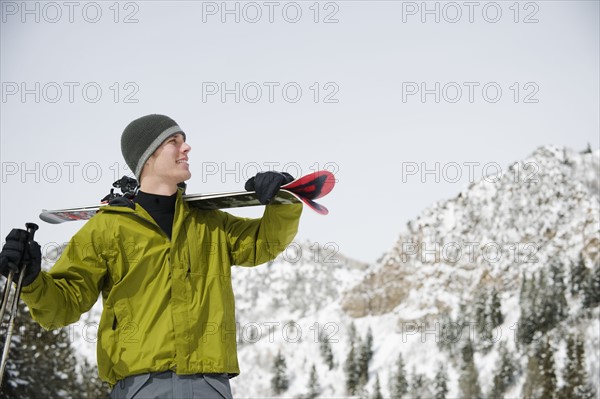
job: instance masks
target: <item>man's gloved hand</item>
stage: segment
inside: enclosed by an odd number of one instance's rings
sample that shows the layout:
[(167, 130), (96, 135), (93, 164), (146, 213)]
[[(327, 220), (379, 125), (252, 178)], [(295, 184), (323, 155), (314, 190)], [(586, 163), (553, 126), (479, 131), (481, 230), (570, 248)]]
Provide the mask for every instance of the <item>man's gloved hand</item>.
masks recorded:
[(27, 266), (23, 280), (23, 287), (32, 283), (41, 271), (41, 252), (39, 244), (35, 241), (27, 242), (28, 236), (28, 232), (21, 229), (13, 229), (6, 238), (6, 242), (3, 247), (0, 253), (0, 274), (7, 277), (12, 269), (16, 272), (13, 281), (18, 282), (19, 270), (18, 268), (23, 261)]
[(260, 172), (255, 176), (249, 179), (245, 184), (245, 189), (248, 191), (255, 191), (261, 204), (265, 205), (270, 202), (279, 190), (281, 186), (289, 183), (293, 181), (294, 177), (285, 172), (268, 171), (266, 172)]

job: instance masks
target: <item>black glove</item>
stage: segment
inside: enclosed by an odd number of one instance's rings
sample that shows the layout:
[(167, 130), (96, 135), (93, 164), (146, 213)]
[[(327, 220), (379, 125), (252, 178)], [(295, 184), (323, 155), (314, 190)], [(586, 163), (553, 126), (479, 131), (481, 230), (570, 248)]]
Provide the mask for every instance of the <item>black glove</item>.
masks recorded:
[(41, 271), (41, 252), (39, 244), (34, 241), (27, 242), (28, 236), (28, 232), (21, 229), (13, 229), (6, 238), (6, 242), (0, 253), (0, 274), (7, 277), (11, 270), (15, 271), (15, 275), (13, 281), (18, 282), (20, 269), (19, 268), (23, 261), (27, 266), (23, 280), (23, 287), (32, 283)]
[(261, 204), (265, 205), (270, 202), (279, 190), (281, 186), (289, 183), (293, 181), (294, 177), (285, 172), (268, 171), (266, 172), (260, 172), (255, 176), (249, 179), (245, 184), (245, 189), (248, 191), (255, 191)]

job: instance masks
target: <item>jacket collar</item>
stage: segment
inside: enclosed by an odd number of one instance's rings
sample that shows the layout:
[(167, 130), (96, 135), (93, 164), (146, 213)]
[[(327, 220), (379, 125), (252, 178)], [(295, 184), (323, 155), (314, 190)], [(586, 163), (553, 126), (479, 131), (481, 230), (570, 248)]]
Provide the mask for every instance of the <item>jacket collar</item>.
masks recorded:
[[(136, 202), (135, 209), (133, 209), (127, 206), (120, 206), (110, 205), (102, 206), (97, 213), (110, 214), (132, 214), (137, 215), (155, 224), (156, 224), (152, 218), (146, 210), (138, 204)], [(177, 193), (177, 197), (175, 205), (175, 212), (173, 225), (174, 227), (173, 232), (173, 236), (175, 238), (176, 228), (182, 225), (189, 212), (189, 206), (183, 199), (183, 195), (184, 189), (178, 187)]]

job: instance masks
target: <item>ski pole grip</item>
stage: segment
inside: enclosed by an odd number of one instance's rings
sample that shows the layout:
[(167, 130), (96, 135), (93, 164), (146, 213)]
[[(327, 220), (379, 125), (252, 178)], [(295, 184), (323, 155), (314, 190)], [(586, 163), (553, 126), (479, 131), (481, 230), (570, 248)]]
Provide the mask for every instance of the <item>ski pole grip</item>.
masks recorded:
[(28, 241), (33, 241), (34, 239), (35, 232), (39, 229), (39, 226), (37, 224), (30, 222), (28, 223), (26, 223), (26, 227), (28, 234)]
[[(39, 228), (38, 224), (33, 223), (29, 222), (31, 223), (26, 223), (26, 227), (28, 235), (26, 243), (28, 243), (34, 240), (34, 237), (35, 233)], [(21, 268), (16, 264), (12, 262), (9, 262), (8, 265), (12, 273), (19, 273)], [(22, 254), (20, 262), (22, 266), (22, 260), (23, 256)], [(25, 247), (24, 251), (28, 250)]]

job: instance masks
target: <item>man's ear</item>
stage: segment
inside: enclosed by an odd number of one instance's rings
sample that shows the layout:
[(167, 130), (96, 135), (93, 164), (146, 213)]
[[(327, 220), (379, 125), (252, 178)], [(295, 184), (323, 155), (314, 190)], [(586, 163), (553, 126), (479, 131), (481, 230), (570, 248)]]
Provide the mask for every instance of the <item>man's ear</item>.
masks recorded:
[(141, 184), (142, 178), (143, 178), (145, 173), (144, 172), (149, 168), (151, 163), (150, 160), (154, 155), (153, 153), (144, 164), (140, 173), (139, 184), (140, 186)]

